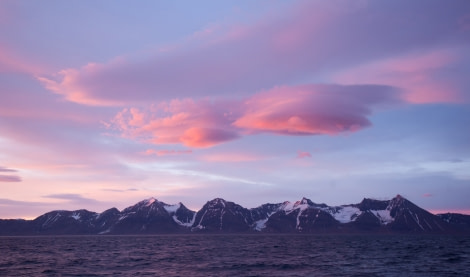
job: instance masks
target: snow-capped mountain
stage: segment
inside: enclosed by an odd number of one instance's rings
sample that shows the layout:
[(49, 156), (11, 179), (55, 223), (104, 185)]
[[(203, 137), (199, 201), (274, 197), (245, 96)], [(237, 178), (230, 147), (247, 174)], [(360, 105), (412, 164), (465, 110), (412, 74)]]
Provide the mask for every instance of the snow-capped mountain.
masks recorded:
[(215, 231), (238, 232), (244, 232), (249, 231), (252, 220), (251, 215), (249, 210), (235, 203), (226, 201), (220, 198), (215, 199), (207, 202), (196, 215), (194, 224), (191, 229), (193, 231), (203, 230), (204, 231)]
[(198, 233), (202, 232), (219, 233), (259, 232), (272, 233), (347, 233), (369, 232), (392, 233), (446, 233), (465, 232), (469, 230), (470, 215), (446, 214), (435, 216), (399, 195), (390, 200), (363, 199), (359, 204), (335, 206), (315, 203), (305, 197), (298, 201), (273, 204), (264, 204), (256, 208), (248, 209), (220, 198), (209, 201), (197, 212), (190, 210), (181, 203), (170, 205), (153, 198), (146, 199), (121, 211), (113, 207), (101, 213), (90, 212), (86, 210), (49, 212), (33, 220), (0, 220), (0, 235), (37, 235), (60, 234), (147, 234), (170, 233)]
[(83, 210), (69, 211), (60, 210), (58, 211), (52, 211), (40, 216), (31, 222), (34, 228), (38, 233), (45, 234), (94, 234), (96, 229), (95, 223), (97, 218), (99, 214), (87, 210)]
[(272, 214), (261, 228), (258, 228), (259, 231), (274, 232), (303, 232), (301, 233), (320, 231), (327, 229), (334, 229), (338, 223), (326, 210), (328, 206), (324, 204), (317, 204), (304, 197), (300, 201), (292, 202), (287, 201), (281, 204), (277, 210)]
[(189, 210), (182, 204), (171, 205), (161, 202), (154, 198), (149, 198), (151, 199), (144, 200), (130, 207), (126, 208), (120, 213), (116, 221), (107, 229), (100, 232), (103, 233), (117, 233), (121, 234), (146, 233), (158, 233), (181, 232), (187, 227), (192, 225), (195, 212)]

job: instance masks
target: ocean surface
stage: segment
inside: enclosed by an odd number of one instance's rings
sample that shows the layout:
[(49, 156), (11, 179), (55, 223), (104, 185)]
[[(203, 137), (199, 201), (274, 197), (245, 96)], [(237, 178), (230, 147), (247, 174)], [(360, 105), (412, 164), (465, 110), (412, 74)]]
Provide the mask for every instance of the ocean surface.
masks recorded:
[(0, 237), (0, 276), (470, 276), (470, 236), (441, 236), (353, 235), (166, 235), (144, 236), (85, 236), (33, 237)]

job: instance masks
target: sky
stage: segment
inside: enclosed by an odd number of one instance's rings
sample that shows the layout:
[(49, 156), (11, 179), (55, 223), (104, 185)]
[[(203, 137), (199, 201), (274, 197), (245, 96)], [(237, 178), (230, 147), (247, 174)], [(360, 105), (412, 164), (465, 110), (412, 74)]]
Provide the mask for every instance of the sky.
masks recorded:
[(169, 204), (181, 202), (196, 211), (209, 200), (220, 196), (250, 209), (268, 202), (296, 201), (305, 196), (315, 202), (336, 205), (358, 203), (364, 198), (390, 199), (399, 193), (419, 206), (432, 212), (458, 212), (470, 214), (470, 4), (469, 0), (323, 1), (137, 1), (42, 1), (4, 0), (0, 3), (0, 218), (34, 218), (48, 211), (84, 209), (100, 212), (112, 207), (125, 208), (151, 196)]

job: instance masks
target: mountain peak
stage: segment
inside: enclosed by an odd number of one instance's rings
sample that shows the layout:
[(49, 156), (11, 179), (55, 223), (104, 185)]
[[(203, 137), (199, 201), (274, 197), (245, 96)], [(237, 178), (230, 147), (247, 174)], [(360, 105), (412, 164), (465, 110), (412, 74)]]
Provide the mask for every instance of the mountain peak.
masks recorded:
[(386, 210), (389, 205), (390, 201), (391, 200), (378, 200), (370, 198), (364, 198), (360, 203), (356, 205), (361, 211), (374, 210)]
[(405, 197), (400, 194), (397, 194), (393, 199), (392, 197), (391, 201), (396, 201), (394, 202), (402, 203), (406, 201), (409, 202), (409, 200), (405, 198)]
[(157, 198), (151, 197), (138, 202), (133, 206), (138, 207), (148, 207), (155, 203), (156, 203), (160, 202), (156, 199)]
[(202, 209), (206, 208), (211, 209), (225, 209), (229, 202), (221, 198), (215, 198), (211, 200), (206, 202)]
[(309, 199), (305, 197), (304, 197), (300, 200), (300, 204), (306, 204), (310, 205), (314, 203)]
[(390, 201), (387, 209), (391, 210), (399, 207), (403, 205), (405, 203), (409, 201), (398, 193), (397, 196), (391, 199)]
[(143, 201), (144, 202), (146, 206), (150, 206), (151, 205), (155, 202), (157, 201), (157, 199), (153, 197), (150, 198)]
[(310, 200), (304, 197), (300, 200), (295, 202), (286, 201), (281, 204), (280, 209), (286, 211), (284, 212), (288, 212), (299, 209), (303, 211), (304, 210), (313, 205), (313, 202)]
[(219, 205), (226, 206), (224, 205), (228, 202), (222, 198), (214, 198), (213, 200), (209, 201), (208, 200), (208, 204), (213, 205)]
[(199, 211), (195, 212), (188, 209), (180, 202), (172, 205), (161, 202), (153, 197), (141, 201), (121, 211), (114, 208), (99, 214), (85, 210), (67, 211), (55, 211), (49, 212), (33, 220), (24, 222), (0, 220), (0, 235), (31, 234), (115, 234), (209, 232), (314, 232), (393, 232), (436, 233), (463, 232), (469, 228), (470, 217), (461, 215), (445, 215), (440, 217), (432, 214), (414, 204), (399, 194), (390, 200), (380, 200), (368, 198), (364, 198), (361, 203), (338, 206), (329, 206), (325, 204), (316, 204), (304, 196), (300, 201), (274, 204), (264, 204), (256, 208), (248, 209), (237, 204), (220, 198), (215, 198), (207, 202)]

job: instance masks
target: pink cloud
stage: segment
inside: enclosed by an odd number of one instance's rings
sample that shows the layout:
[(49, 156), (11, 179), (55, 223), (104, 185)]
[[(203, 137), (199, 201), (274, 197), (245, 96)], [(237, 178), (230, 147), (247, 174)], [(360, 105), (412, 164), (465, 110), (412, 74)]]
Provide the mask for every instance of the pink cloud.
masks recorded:
[(371, 125), (368, 117), (376, 106), (385, 105), (396, 102), (400, 92), (390, 87), (378, 86), (303, 85), (278, 87), (254, 95), (243, 101), (216, 101), (184, 99), (161, 103), (146, 109), (126, 108), (117, 114), (112, 121), (112, 127), (120, 132), (123, 137), (153, 144), (182, 144), (189, 147), (200, 148), (209, 147), (239, 138), (241, 133), (269, 132), (284, 135), (332, 135), (357, 131)]
[(458, 103), (464, 101), (468, 96), (466, 91), (462, 86), (466, 77), (458, 72), (463, 72), (459, 64), (463, 60), (469, 60), (462, 52), (462, 49), (452, 49), (448, 50), (438, 50), (410, 55), (396, 57), (377, 61), (350, 69), (338, 74), (333, 80), (339, 82), (347, 84), (368, 83), (383, 84), (398, 87), (404, 90), (403, 99), (408, 102), (415, 103)]
[(200, 148), (213, 146), (218, 144), (238, 138), (237, 132), (227, 130), (208, 128), (191, 128), (186, 130), (180, 140), (184, 145), (191, 147), (196, 147)]
[[(115, 86), (112, 82), (104, 80), (100, 80), (99, 83), (87, 85), (87, 79), (91, 76), (98, 74), (105, 66), (100, 64), (90, 63), (79, 70), (71, 68), (62, 70), (50, 77), (36, 76), (37, 80), (42, 83), (44, 87), (55, 93), (63, 96), (66, 100), (77, 103), (93, 106), (118, 106), (123, 104), (125, 102), (116, 98), (109, 97), (109, 98), (90, 97), (89, 92), (95, 87), (100, 87), (97, 89), (116, 90)], [(128, 94), (132, 91), (128, 86), (126, 90)], [(119, 86), (125, 84), (115, 84)], [(111, 62), (111, 67), (114, 66)], [(57, 81), (58, 78), (61, 81)]]
[(373, 105), (387, 103), (393, 101), (398, 92), (392, 88), (377, 86), (348, 86), (326, 85), (304, 85), (290, 87), (286, 86), (259, 93), (245, 101), (244, 114), (233, 123), (234, 126), (254, 131), (269, 132), (290, 135), (312, 135), (327, 134), (332, 135), (347, 132), (353, 132), (367, 127), (371, 124), (367, 117), (371, 114)]
[[(211, 95), (238, 92), (247, 89), (260, 89), (266, 82), (266, 78), (261, 78), (255, 73), (264, 68), (269, 61), (278, 54), (280, 44), (293, 44), (286, 41), (286, 36), (293, 40), (291, 33), (295, 33), (296, 40), (300, 40), (304, 29), (313, 24), (302, 24), (305, 18), (298, 22), (296, 17), (286, 19), (290, 23), (288, 28), (284, 27), (280, 33), (278, 26), (285, 26), (285, 20), (274, 20), (274, 22), (260, 22), (252, 26), (230, 26), (225, 30), (218, 31), (215, 35), (213, 29), (205, 30), (190, 36), (189, 40), (207, 40), (206, 43), (189, 43), (189, 47), (171, 47), (171, 51), (160, 52), (138, 61), (129, 56), (116, 59), (107, 63), (90, 63), (79, 68), (68, 68), (49, 76), (45, 75), (37, 78), (48, 89), (63, 96), (70, 101), (88, 105), (119, 105), (148, 100), (159, 101), (166, 100), (169, 92), (176, 99), (191, 97), (197, 98)], [(289, 71), (280, 67), (270, 67), (282, 70), (282, 74), (276, 73), (280, 77)], [(259, 61), (255, 64), (251, 63), (254, 58)], [(316, 17), (307, 16), (311, 19)]]
[[(209, 96), (226, 97), (235, 93), (245, 95), (280, 84), (293, 84), (357, 65), (398, 56), (411, 51), (424, 51), (451, 44), (468, 43), (468, 35), (457, 28), (459, 20), (466, 15), (465, 3), (458, 2), (451, 6), (439, 1), (428, 4), (396, 1), (383, 5), (370, 1), (338, 5), (327, 1), (306, 1), (284, 10), (282, 15), (265, 16), (250, 25), (237, 24), (218, 30), (210, 29), (195, 35), (202, 43), (183, 44), (172, 51), (153, 53), (144, 58), (136, 58), (131, 55), (120, 57), (106, 63), (90, 63), (82, 67), (65, 69), (54, 75), (43, 75), (38, 78), (48, 89), (74, 102), (90, 105), (126, 105), (152, 101), (161, 102), (169, 99), (198, 98)], [(409, 101), (423, 101), (419, 95)], [(426, 11), (416, 16), (417, 9)], [(432, 78), (418, 82), (420, 86)], [(445, 83), (441, 89), (448, 89)]]
[(136, 108), (124, 109), (116, 115), (112, 121), (113, 127), (121, 132), (122, 136), (133, 139), (155, 144), (182, 144), (189, 147), (202, 148), (212, 146), (238, 138), (238, 134), (230, 125), (233, 114), (232, 112), (238, 104), (235, 102), (231, 102), (231, 107), (226, 103), (222, 101), (212, 103), (207, 100), (203, 100), (197, 101), (189, 99), (184, 99), (161, 103), (144, 110), (140, 110)]
[(430, 193), (424, 193), (423, 196), (424, 197), (426, 198), (434, 196)]
[(297, 158), (301, 159), (304, 158), (310, 158), (312, 157), (311, 153), (310, 153), (306, 151), (298, 151), (297, 154)]

